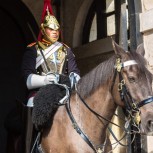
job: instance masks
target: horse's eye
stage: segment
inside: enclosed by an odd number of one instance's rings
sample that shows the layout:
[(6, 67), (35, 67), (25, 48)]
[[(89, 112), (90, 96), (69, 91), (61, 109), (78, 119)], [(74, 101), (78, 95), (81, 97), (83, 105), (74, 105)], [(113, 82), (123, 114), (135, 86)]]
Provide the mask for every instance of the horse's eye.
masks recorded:
[(128, 79), (130, 83), (134, 83), (136, 81), (134, 77), (128, 77)]

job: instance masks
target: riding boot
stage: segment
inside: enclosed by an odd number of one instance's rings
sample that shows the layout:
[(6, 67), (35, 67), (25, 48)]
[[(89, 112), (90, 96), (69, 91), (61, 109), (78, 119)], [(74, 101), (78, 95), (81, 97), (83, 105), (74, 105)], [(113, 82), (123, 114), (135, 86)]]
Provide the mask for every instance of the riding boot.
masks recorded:
[(32, 109), (34, 108), (30, 107), (27, 107), (25, 104), (24, 107), (23, 113), (24, 129), (24, 153), (30, 153), (33, 146), (35, 140), (33, 139), (35, 139), (36, 131), (33, 125), (32, 120)]

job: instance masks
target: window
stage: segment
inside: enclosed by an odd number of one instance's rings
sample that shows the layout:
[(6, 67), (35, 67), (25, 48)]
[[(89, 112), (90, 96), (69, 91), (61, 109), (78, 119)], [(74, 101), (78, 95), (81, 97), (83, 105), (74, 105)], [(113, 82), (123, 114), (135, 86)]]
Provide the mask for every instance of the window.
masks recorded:
[(106, 0), (106, 10), (107, 24), (107, 36), (110, 36), (115, 34), (115, 11), (114, 0)]
[(120, 1), (116, 0), (94, 0), (88, 12), (86, 20), (84, 25), (83, 32), (83, 36), (82, 43), (85, 44), (92, 41), (105, 38), (112, 35), (119, 34), (120, 18), (120, 5), (121, 7)]

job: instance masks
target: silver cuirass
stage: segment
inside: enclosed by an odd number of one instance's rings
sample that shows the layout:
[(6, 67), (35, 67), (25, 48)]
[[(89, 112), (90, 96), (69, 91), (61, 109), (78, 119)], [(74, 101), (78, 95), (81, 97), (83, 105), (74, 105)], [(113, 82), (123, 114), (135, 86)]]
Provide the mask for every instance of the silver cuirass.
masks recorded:
[[(49, 72), (58, 74), (62, 74), (65, 61), (66, 57), (66, 48), (63, 46), (61, 46), (61, 47), (49, 56), (46, 60), (46, 62), (44, 62), (40, 65), (42, 69), (43, 73), (47, 74)], [(40, 52), (38, 55), (39, 57)]]

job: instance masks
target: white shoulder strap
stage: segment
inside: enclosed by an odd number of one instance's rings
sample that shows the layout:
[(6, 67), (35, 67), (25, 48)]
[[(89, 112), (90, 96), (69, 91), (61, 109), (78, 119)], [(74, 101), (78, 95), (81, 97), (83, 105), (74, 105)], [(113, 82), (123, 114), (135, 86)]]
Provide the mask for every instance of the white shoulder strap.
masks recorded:
[[(52, 54), (60, 48), (63, 44), (59, 42), (55, 42), (55, 43), (51, 45), (51, 46), (44, 50), (43, 51), (44, 55), (46, 59)], [(43, 56), (41, 55), (37, 57), (36, 60), (36, 70), (44, 61)]]

